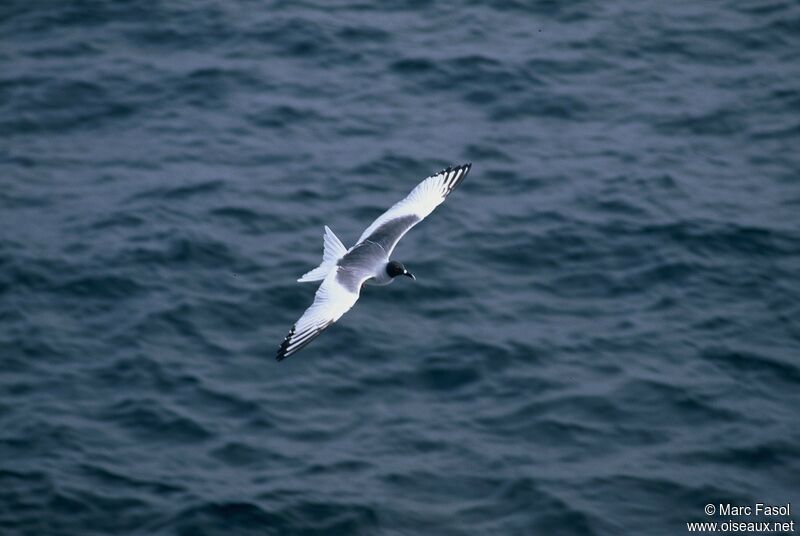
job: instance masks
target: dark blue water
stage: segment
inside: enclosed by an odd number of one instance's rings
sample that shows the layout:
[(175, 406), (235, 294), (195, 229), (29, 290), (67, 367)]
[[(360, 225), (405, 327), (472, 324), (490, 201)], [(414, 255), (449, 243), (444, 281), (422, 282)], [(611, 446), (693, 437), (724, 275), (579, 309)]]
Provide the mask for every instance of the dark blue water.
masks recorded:
[[(488, 3), (4, 1), (0, 7), (0, 535), (210, 534), (685, 535), (687, 521), (723, 521), (731, 517), (704, 515), (704, 504), (800, 503), (800, 6), (793, 1), (489, 2)], [(475, 165), (466, 181), (430, 218), (411, 231), (395, 253), (419, 279), (366, 290), (355, 308), (305, 350), (278, 365), (273, 356), (285, 333), (313, 298), (314, 287), (294, 280), (320, 262), (324, 223), (349, 246), (375, 217), (433, 171), (469, 160)]]

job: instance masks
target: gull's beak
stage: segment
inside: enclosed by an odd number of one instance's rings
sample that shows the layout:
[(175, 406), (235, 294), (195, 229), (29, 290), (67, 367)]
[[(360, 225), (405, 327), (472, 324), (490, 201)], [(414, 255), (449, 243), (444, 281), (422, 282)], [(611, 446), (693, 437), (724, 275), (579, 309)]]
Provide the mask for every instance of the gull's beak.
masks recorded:
[(414, 275), (406, 270), (403, 272), (403, 276), (404, 275), (411, 278), (412, 280), (416, 281), (416, 279)]

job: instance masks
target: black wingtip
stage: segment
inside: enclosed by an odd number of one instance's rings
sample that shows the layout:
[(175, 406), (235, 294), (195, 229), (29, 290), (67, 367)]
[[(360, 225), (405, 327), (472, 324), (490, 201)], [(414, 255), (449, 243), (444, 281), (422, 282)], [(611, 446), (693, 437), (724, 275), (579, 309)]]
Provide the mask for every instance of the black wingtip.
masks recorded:
[(449, 195), (458, 185), (460, 185), (469, 173), (472, 163), (472, 162), (454, 166), (450, 166), (436, 174), (435, 176), (446, 174), (454, 172), (457, 179), (453, 182), (446, 183), (445, 186), (447, 191), (445, 195)]
[(279, 362), (287, 358), (292, 354), (287, 354), (287, 349), (290, 343), (292, 336), (294, 335), (296, 326), (292, 326), (290, 331), (281, 344), (277, 352), (276, 359)]
[(444, 173), (448, 173), (452, 171), (456, 171), (460, 169), (466, 169), (468, 172), (472, 165), (472, 162), (462, 164), (458, 165), (451, 165), (439, 172), (434, 175), (438, 175)]

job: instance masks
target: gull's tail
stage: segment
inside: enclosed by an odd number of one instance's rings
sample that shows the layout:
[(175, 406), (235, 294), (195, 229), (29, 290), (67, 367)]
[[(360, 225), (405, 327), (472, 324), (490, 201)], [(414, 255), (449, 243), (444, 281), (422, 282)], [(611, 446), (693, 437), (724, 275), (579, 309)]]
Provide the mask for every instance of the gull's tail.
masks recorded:
[(311, 282), (324, 279), (336, 265), (337, 261), (346, 254), (347, 250), (329, 227), (325, 226), (323, 261), (318, 267), (308, 272), (296, 281), (301, 282)]

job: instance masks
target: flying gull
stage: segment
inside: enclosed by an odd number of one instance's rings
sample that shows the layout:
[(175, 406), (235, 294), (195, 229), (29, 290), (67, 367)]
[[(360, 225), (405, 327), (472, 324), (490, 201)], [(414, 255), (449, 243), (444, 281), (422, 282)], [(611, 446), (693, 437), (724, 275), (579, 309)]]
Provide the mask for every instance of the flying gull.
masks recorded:
[(303, 275), (297, 282), (322, 281), (313, 303), (293, 326), (278, 349), (276, 359), (280, 361), (299, 351), (354, 306), (365, 283), (385, 286), (401, 275), (416, 279), (400, 262), (390, 259), (392, 252), (400, 239), (414, 226), (430, 214), (465, 178), (472, 166), (468, 164), (450, 167), (425, 179), (411, 191), (409, 195), (381, 215), (366, 229), (353, 247), (348, 250), (329, 228), (325, 226), (323, 261), (319, 266)]

